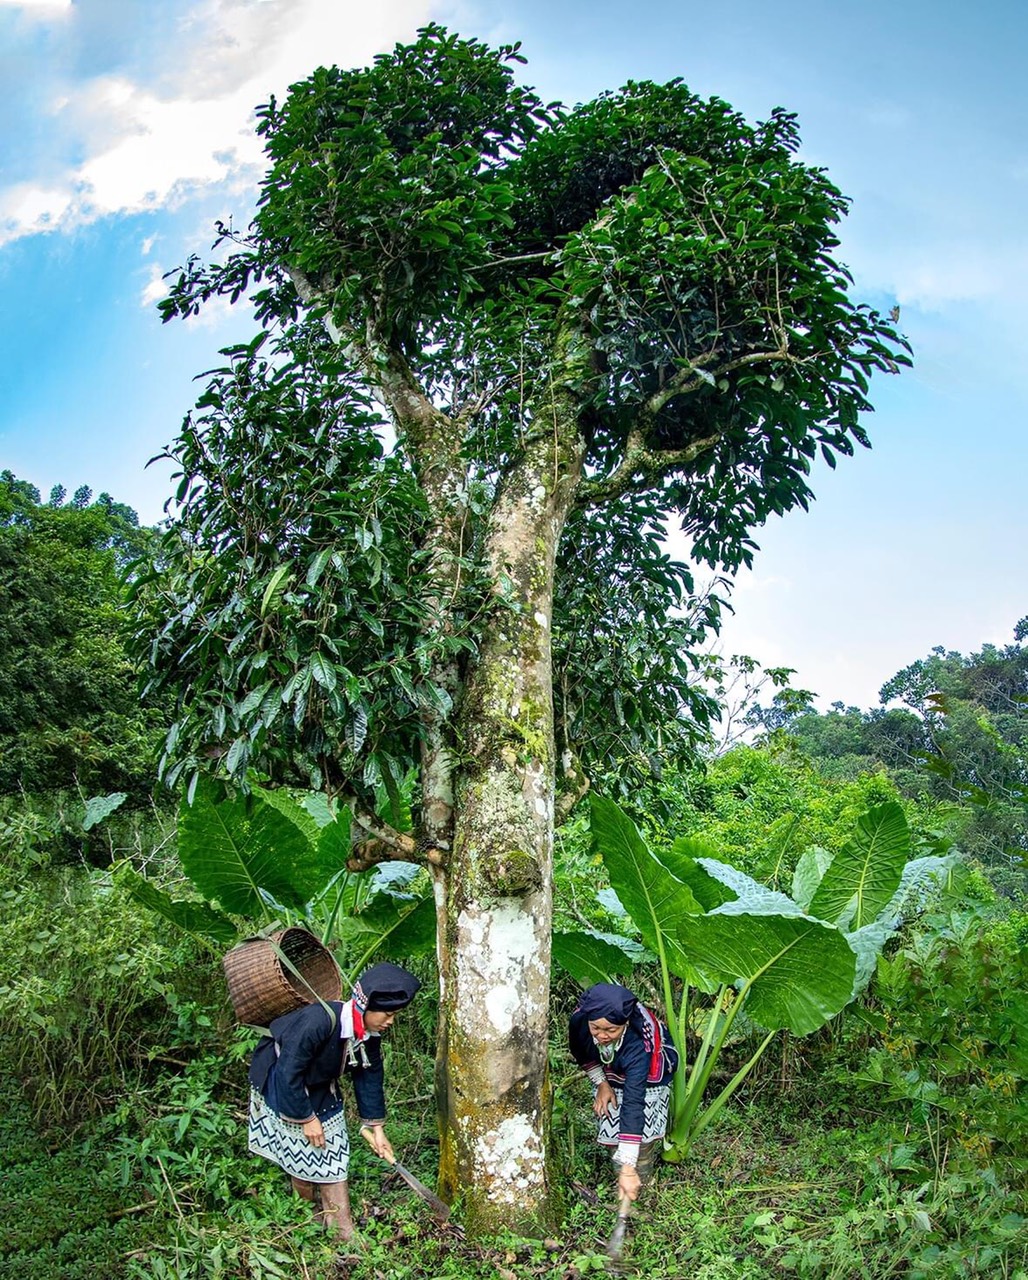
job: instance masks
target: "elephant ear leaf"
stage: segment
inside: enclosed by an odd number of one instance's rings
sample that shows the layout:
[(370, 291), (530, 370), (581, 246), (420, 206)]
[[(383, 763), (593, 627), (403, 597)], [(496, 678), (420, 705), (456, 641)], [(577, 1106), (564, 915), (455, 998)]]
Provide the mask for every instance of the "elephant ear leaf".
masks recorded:
[(136, 901), (155, 913), (161, 915), (186, 932), (224, 946), (231, 946), (239, 940), (239, 931), (232, 920), (207, 903), (172, 899), (169, 895), (126, 864), (122, 864), (115, 873), (115, 882)]
[(644, 943), (659, 956), (663, 955), (671, 972), (706, 991), (713, 988), (703, 966), (687, 957), (678, 942), (676, 925), (682, 916), (699, 913), (702, 909), (689, 887), (680, 881), (653, 855), (632, 821), (614, 802), (593, 794), (591, 798), (591, 831), (594, 847), (601, 855), (617, 897), (639, 930)]
[(945, 888), (958, 859), (951, 855), (942, 857), (934, 855), (912, 860), (905, 865), (899, 886), (887, 905), (876, 919), (847, 934), (847, 939), (858, 958), (853, 996), (864, 990), (874, 975), (879, 957), (887, 940), (900, 925), (907, 914), (922, 911), (928, 899)]
[(623, 948), (593, 932), (557, 932), (552, 937), (552, 959), (584, 988), (597, 983), (613, 981), (616, 977), (628, 975), (635, 962)]
[(436, 940), (436, 916), (434, 895), (430, 893), (421, 898), (401, 897), (385, 892), (375, 895), (362, 910), (339, 921), (339, 934), (348, 944), (348, 969), (355, 980), (375, 956), (381, 953), (405, 957), (426, 953), (434, 948)]
[(759, 909), (764, 912), (777, 911), (786, 915), (796, 914), (799, 910), (797, 904), (785, 894), (768, 888), (744, 873), (729, 865), (709, 857), (703, 857), (698, 860), (701, 869), (716, 883), (720, 886), (724, 895), (723, 902), (734, 901), (744, 901), (752, 906), (759, 905)]
[(811, 915), (857, 931), (874, 920), (888, 904), (900, 886), (903, 870), (911, 851), (910, 833), (902, 807), (897, 801), (890, 801), (871, 808), (857, 820), (857, 833), (833, 858), (811, 899), (809, 909)]
[(832, 855), (827, 851), (817, 846), (811, 846), (801, 855), (794, 872), (792, 882), (792, 897), (803, 910), (808, 910), (812, 899), (832, 859)]
[(804, 915), (794, 904), (790, 913), (767, 901), (738, 899), (704, 915), (683, 918), (679, 923), (679, 940), (687, 954), (710, 970), (716, 970), (724, 982), (735, 983), (746, 1002), (745, 1011), (753, 1022), (769, 1030), (786, 1028), (798, 1035), (810, 1034), (843, 1009), (851, 998), (857, 961), (845, 935), (834, 926)]
[(286, 813), (256, 795), (219, 798), (215, 784), (201, 782), (191, 804), (183, 799), (178, 818), (179, 857), (184, 871), (204, 896), (213, 900), (228, 912), (257, 918), (266, 912), (266, 895), (286, 907), (300, 909), (319, 891), (323, 878), (316, 845), (311, 842), (306, 831)]
[(737, 892), (727, 884), (715, 878), (705, 866), (703, 860), (714, 861), (715, 845), (700, 837), (677, 837), (670, 850), (656, 851), (655, 856), (675, 877), (687, 885), (704, 911), (709, 911), (738, 896)]

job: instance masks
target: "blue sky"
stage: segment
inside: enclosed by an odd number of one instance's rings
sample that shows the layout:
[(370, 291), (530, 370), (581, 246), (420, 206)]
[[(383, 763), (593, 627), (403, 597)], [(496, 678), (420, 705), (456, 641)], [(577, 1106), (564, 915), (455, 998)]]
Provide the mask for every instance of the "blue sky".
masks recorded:
[(360, 65), (431, 18), (493, 42), (520, 39), (529, 63), (521, 74), (547, 98), (573, 104), (630, 79), (682, 78), (701, 95), (717, 94), (754, 119), (780, 104), (799, 113), (806, 161), (823, 165), (853, 201), (840, 253), (855, 275), (857, 296), (885, 308), (896, 302), (916, 354), (916, 369), (873, 387), (872, 451), (814, 476), (817, 503), (757, 532), (762, 549), (753, 572), (740, 577), (722, 647), (797, 668), (796, 680), (823, 699), (872, 706), (885, 679), (938, 644), (967, 653), (987, 642), (1006, 643), (1028, 607), (1024, 439), (1028, 406), (1028, 97), (1023, 69), (1028, 48), (1028, 7), (1019, 0), (777, 0), (578, 2), (437, 3), (431, 0), (66, 0), (0, 0), (0, 464), (48, 492), (53, 484), (107, 490), (155, 522), (171, 487), (166, 468), (144, 466), (174, 435), (196, 392), (193, 376), (217, 363), (217, 348), (248, 333), (247, 317), (218, 310), (196, 322), (161, 327), (154, 309), (162, 273), (209, 246), (216, 216), (247, 222), (262, 163), (252, 131), (252, 107), (325, 61)]

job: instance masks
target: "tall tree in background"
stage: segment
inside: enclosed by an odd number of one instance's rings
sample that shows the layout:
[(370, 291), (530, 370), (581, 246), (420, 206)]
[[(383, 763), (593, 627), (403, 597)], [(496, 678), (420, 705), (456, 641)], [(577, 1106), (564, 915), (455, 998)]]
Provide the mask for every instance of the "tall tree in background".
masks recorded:
[[(355, 857), (424, 860), (436, 881), (442, 1002), (437, 1079), (444, 1192), (463, 1191), (469, 1216), (485, 1228), (538, 1223), (549, 1211), (546, 1060), (553, 828), (600, 770), (629, 786), (653, 757), (685, 755), (712, 708), (691, 686), (692, 654), (717, 602), (690, 613), (691, 576), (661, 550), (667, 519), (680, 520), (699, 559), (731, 570), (752, 557), (751, 532), (769, 515), (807, 504), (810, 460), (852, 452), (872, 370), (896, 370), (904, 345), (878, 315), (848, 300), (849, 275), (832, 257), (845, 200), (822, 172), (796, 162), (796, 122), (783, 111), (752, 127), (720, 100), (700, 101), (682, 84), (633, 84), (568, 113), (513, 82), (517, 46), (496, 49), (431, 28), (365, 70), (321, 69), (259, 114), (270, 164), (254, 225), (213, 265), (190, 260), (164, 305), (166, 317), (193, 313), (214, 296), (253, 297), (261, 330), (251, 344), (231, 349), (170, 452), (180, 467), (179, 522), (164, 541), (165, 566), (140, 588), (141, 635), (157, 684), (175, 688), (182, 709), (167, 742), (166, 777), (189, 784), (204, 768), (309, 782), (350, 798), (365, 837)], [(419, 780), (413, 839), (371, 816), (376, 786), (395, 792), (412, 766)]]
[(144, 553), (150, 532), (139, 528), (136, 512), (103, 493), (95, 502), (88, 487), (79, 488), (69, 502), (59, 486), (44, 504), (35, 488), (6, 471), (0, 473), (0, 795), (72, 789), (150, 793), (154, 761), (167, 721), (138, 707), (137, 676), (123, 648), (124, 602), (121, 569)]

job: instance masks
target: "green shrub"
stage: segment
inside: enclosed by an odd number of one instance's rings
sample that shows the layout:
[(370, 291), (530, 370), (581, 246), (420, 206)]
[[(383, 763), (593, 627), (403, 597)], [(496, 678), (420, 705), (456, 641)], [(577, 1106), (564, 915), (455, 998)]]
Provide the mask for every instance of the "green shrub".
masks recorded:
[(0, 952), (0, 1071), (20, 1082), (39, 1114), (63, 1120), (92, 1111), (124, 1089), (126, 1078), (146, 1064), (149, 1058), (199, 1031), (197, 1000), (214, 979), (220, 983), (213, 954), (199, 952), (196, 942), (158, 926), (153, 916), (112, 885), (108, 873), (69, 866), (52, 867), (44, 863), (27, 869), (0, 862), (0, 903), (4, 924), (4, 946)]
[(1024, 1158), (1028, 1137), (1028, 950), (1010, 944), (1009, 934), (987, 922), (978, 911), (932, 917), (892, 957), (879, 960), (876, 995), (883, 1044), (872, 1052), (863, 1079), (906, 1108), (911, 1119), (955, 1168), (996, 1168), (1003, 1179), (1028, 1187)]

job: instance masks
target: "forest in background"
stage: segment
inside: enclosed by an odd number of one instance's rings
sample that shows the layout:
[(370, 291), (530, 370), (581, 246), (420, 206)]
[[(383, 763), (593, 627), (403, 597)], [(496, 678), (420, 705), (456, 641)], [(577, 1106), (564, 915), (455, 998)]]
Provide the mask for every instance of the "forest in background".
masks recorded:
[[(563, 1047), (563, 1024), (578, 989), (567, 973), (555, 969), (550, 1056), (559, 1160), (566, 1173), (564, 1221), (549, 1240), (476, 1243), (435, 1227), (369, 1157), (355, 1156), (354, 1184), (365, 1251), (340, 1264), (271, 1168), (245, 1155), (245, 1064), (253, 1036), (234, 1027), (220, 971), (221, 950), (146, 910), (116, 872), (127, 867), (180, 899), (195, 897), (177, 859), (177, 807), (153, 782), (173, 707), (137, 703), (137, 673), (121, 639), (127, 568), (153, 548), (154, 535), (107, 495), (53, 493), (48, 501), (8, 472), (0, 476), (0, 856), (5, 947), (0, 958), (0, 1070), (5, 1098), (2, 1275), (163, 1277), (284, 1275), (577, 1277), (604, 1266), (599, 1254), (613, 1217), (608, 1175), (591, 1142), (587, 1095)], [(650, 769), (628, 808), (653, 844), (700, 836), (726, 861), (771, 886), (788, 884), (806, 849), (840, 850), (869, 807), (899, 800), (919, 850), (961, 854), (961, 873), (890, 939), (868, 992), (824, 1029), (805, 1039), (782, 1033), (685, 1163), (665, 1166), (631, 1234), (625, 1263), (642, 1275), (703, 1277), (1024, 1276), (1028, 1236), (1024, 1219), (1028, 1000), (1025, 981), (1028, 748), (1028, 623), (1021, 621), (1008, 644), (965, 656), (936, 649), (884, 682), (880, 708), (813, 710), (811, 696), (737, 658), (713, 671), (712, 694), (727, 701), (740, 670), (749, 692), (731, 714), (747, 726), (746, 740), (714, 750), (717, 725), (688, 768)], [(390, 1043), (388, 1073), (397, 1151), (428, 1182), (434, 1178), (437, 1152), (431, 1092), (435, 1007), (424, 998)], [(633, 939), (634, 931), (605, 885), (582, 808), (560, 831), (555, 879), (555, 926)], [(368, 939), (358, 891), (340, 954), (354, 956)], [(727, 1044), (715, 1086), (745, 1061), (751, 1028)], [(627, 978), (660, 1006), (659, 976), (645, 958)], [(411, 961), (430, 976), (430, 959)]]

